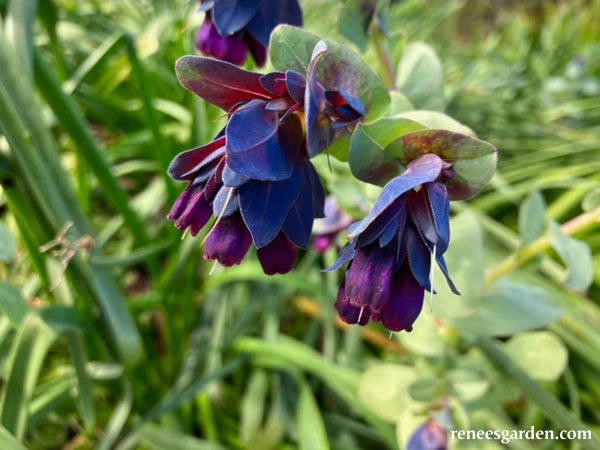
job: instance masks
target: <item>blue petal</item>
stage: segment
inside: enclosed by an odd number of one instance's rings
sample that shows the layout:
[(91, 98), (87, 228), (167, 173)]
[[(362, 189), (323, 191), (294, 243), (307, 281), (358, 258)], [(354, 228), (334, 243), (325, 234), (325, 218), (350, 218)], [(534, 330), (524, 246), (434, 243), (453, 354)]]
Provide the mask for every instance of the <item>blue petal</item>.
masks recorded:
[(311, 232), (314, 220), (314, 189), (310, 177), (311, 169), (314, 171), (311, 163), (306, 160), (300, 167), (303, 179), (303, 184), (298, 197), (292, 206), (284, 223), (283, 230), (289, 239), (297, 246), (305, 249), (308, 248)]
[(313, 165), (309, 161), (305, 161), (303, 166), (304, 178), (310, 182), (310, 187), (313, 198), (313, 216), (316, 218), (321, 218), (325, 216), (324, 210), (325, 206), (325, 192), (320, 178)]
[(214, 199), (213, 204), (213, 215), (216, 217), (227, 217), (231, 215), (239, 209), (239, 205), (238, 198), (235, 188), (231, 188), (223, 186), (218, 192)]
[(234, 171), (230, 168), (228, 164), (226, 164), (223, 170), (222, 178), (225, 185), (229, 187), (239, 187), (250, 179), (247, 176), (240, 174)]
[(306, 79), (299, 73), (295, 71), (288, 70), (285, 74), (287, 90), (290, 96), (299, 104), (304, 104), (305, 93), (306, 87)]
[(248, 31), (260, 42), (264, 45), (268, 47), (271, 31), (279, 24), (287, 24), (297, 26), (302, 26), (302, 12), (298, 4), (297, 0), (263, 0), (262, 6), (247, 27)]
[(255, 15), (259, 9), (262, 0), (221, 0), (216, 1), (212, 12), (214, 22), (220, 34), (224, 36), (228, 36), (242, 29)]
[(355, 255), (355, 251), (354, 244), (350, 243), (346, 243), (340, 252), (337, 259), (331, 267), (321, 270), (324, 272), (330, 272), (338, 269), (353, 259)]
[(288, 178), (292, 173), (302, 140), (302, 128), (299, 119), (295, 116), (289, 116), (281, 125), (276, 114), (265, 110), (266, 102), (255, 100), (250, 102), (239, 111), (233, 114), (226, 127), (228, 165), (235, 171), (250, 178), (262, 180), (282, 180)]
[(279, 232), (282, 228), (290, 208), (298, 196), (302, 183), (302, 177), (299, 170), (295, 170), (289, 179), (278, 181), (267, 181), (251, 180), (238, 188), (240, 209), (245, 222), (253, 237), (256, 246), (261, 247), (269, 243)]
[(417, 186), (424, 183), (434, 181), (440, 174), (442, 167), (442, 161), (437, 155), (431, 154), (425, 154), (410, 163), (407, 169), (402, 175), (391, 180), (385, 185), (374, 206), (366, 217), (356, 226), (352, 230), (348, 237), (350, 239), (361, 233), (378, 217), (404, 193)]
[(411, 217), (418, 229), (421, 236), (426, 243), (436, 245), (436, 253), (443, 254), (447, 249), (449, 242), (449, 215), (450, 211), (449, 198), (445, 187), (439, 183), (426, 183), (421, 191), (411, 197), (409, 204), (409, 212)]
[(439, 254), (441, 255), (436, 255), (436, 260), (438, 264), (438, 265), (442, 271), (452, 292), (457, 295), (460, 295), (460, 292), (458, 291), (450, 277), (443, 255)]
[(429, 291), (431, 290), (430, 280), (429, 280), (431, 264), (431, 255), (426, 246), (412, 224), (410, 222), (406, 227), (404, 240), (406, 240), (408, 258), (411, 271), (413, 275), (420, 285)]

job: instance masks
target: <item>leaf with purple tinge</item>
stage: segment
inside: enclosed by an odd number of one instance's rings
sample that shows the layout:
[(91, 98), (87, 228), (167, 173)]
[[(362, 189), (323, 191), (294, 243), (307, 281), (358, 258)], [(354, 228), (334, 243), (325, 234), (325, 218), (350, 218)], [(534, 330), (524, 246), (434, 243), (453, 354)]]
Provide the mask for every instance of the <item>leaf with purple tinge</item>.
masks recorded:
[(351, 232), (348, 236), (349, 239), (353, 239), (363, 231), (381, 214), (395, 201), (404, 193), (418, 185), (436, 180), (442, 169), (443, 162), (437, 155), (429, 154), (421, 156), (413, 161), (402, 175), (395, 178), (385, 185), (375, 204), (369, 213), (357, 226), (353, 227)]
[(497, 157), (496, 148), (489, 143), (470, 136), (443, 129), (425, 129), (412, 132), (401, 136), (385, 148), (384, 152), (386, 160), (393, 160), (402, 165), (406, 165), (420, 155), (427, 154), (436, 154), (445, 161), (451, 163), (456, 175), (454, 179), (444, 180), (450, 200), (465, 200), (477, 195), (490, 180), (496, 169)]
[(220, 34), (224, 36), (229, 36), (245, 27), (248, 23), (256, 14), (261, 4), (261, 0), (219, 0), (214, 3), (214, 8), (212, 12), (214, 22)]
[(291, 206), (297, 198), (302, 184), (302, 176), (299, 168), (296, 169), (290, 178), (280, 181), (269, 181), (251, 180), (239, 187), (239, 199), (240, 209), (244, 220), (252, 235), (255, 245), (259, 248), (269, 243), (279, 232), (282, 228)]
[[(327, 90), (341, 90), (352, 96), (359, 98), (363, 103), (367, 112), (365, 120), (373, 120), (385, 113), (389, 104), (390, 99), (386, 89), (379, 78), (366, 64), (359, 55), (343, 45), (326, 39), (327, 51), (319, 63), (317, 69), (317, 80)], [(319, 36), (298, 28), (280, 24), (271, 34), (270, 49), (271, 61), (276, 70), (294, 70), (300, 73), (307, 73), (312, 57), (314, 47), (321, 40)]]
[(279, 122), (277, 114), (266, 110), (267, 103), (259, 100), (255, 100), (250, 102), (241, 110), (231, 116), (226, 128), (228, 164), (233, 171), (254, 179), (263, 180), (282, 180), (287, 178), (292, 174), (302, 140), (302, 128), (299, 119), (295, 116), (289, 116), (283, 123)]
[(191, 180), (199, 169), (213, 161), (217, 158), (224, 155), (225, 137), (221, 137), (206, 145), (183, 152), (176, 156), (171, 163), (168, 169), (168, 175), (175, 180)]
[(358, 125), (352, 135), (348, 152), (348, 159), (353, 175), (359, 179), (371, 183), (381, 185), (401, 173), (399, 164), (384, 153), (384, 149), (396, 139), (405, 134), (425, 128), (422, 124), (409, 119), (392, 117), (386, 117), (370, 123)]
[(247, 71), (227, 62), (219, 61), (214, 59), (194, 56), (183, 56), (177, 60), (175, 67), (178, 80), (183, 87), (193, 92), (208, 102), (226, 111), (230, 111), (235, 106), (240, 103), (256, 99), (269, 99), (273, 97), (260, 83), (261, 74)]

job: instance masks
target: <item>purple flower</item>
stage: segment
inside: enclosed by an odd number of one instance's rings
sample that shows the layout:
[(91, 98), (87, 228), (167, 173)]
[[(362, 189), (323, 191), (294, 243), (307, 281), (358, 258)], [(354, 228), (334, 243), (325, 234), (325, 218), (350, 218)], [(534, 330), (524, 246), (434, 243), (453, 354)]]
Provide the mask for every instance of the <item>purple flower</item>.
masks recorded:
[[(294, 266), (297, 247), (307, 248), (314, 218), (323, 216), (324, 193), (319, 176), (308, 157), (325, 149), (309, 148), (302, 121), (307, 87), (306, 78), (295, 71), (276, 72), (263, 75), (241, 69), (229, 63), (198, 57), (184, 57), (177, 61), (176, 72), (182, 85), (228, 113), (228, 121), (224, 128), (211, 143), (182, 153), (175, 157), (169, 168), (169, 174), (174, 180), (188, 181), (188, 186), (176, 202), (168, 216), (179, 230), (190, 229), (193, 235), (206, 225), (211, 216), (215, 216), (215, 223), (207, 238), (204, 258), (217, 260), (225, 267), (241, 263), (252, 241), (258, 249), (259, 260), (266, 274), (286, 273)], [(351, 111), (361, 108), (361, 102), (346, 94), (326, 90), (314, 81), (324, 95), (334, 95), (336, 103), (325, 102), (326, 111), (321, 112), (331, 124), (357, 120)]]
[(352, 217), (340, 210), (335, 197), (331, 195), (325, 199), (324, 217), (319, 219), (315, 220), (313, 228), (314, 239), (313, 246), (318, 253), (324, 253), (334, 244), (339, 233), (349, 227), (353, 221)]
[(297, 0), (203, 0), (201, 4), (200, 11), (206, 12), (205, 19), (197, 34), (196, 47), (202, 53), (233, 64), (240, 65), (244, 63), (249, 51), (258, 66), (263, 66), (266, 60), (268, 44), (271, 32), (278, 24), (288, 24), (302, 27), (302, 13)]
[(448, 438), (446, 429), (439, 425), (435, 420), (431, 419), (417, 429), (410, 438), (407, 444), (407, 450), (446, 450), (448, 447)]
[(366, 324), (369, 319), (380, 322), (390, 331), (410, 330), (422, 307), (425, 290), (433, 291), (430, 283), (431, 261), (435, 260), (445, 275), (452, 290), (458, 294), (449, 276), (443, 256), (449, 244), (449, 197), (444, 183), (453, 175), (450, 165), (434, 154), (426, 154), (418, 157), (409, 164), (405, 173), (387, 183), (369, 214), (361, 221), (350, 227), (348, 238), (349, 242), (342, 250), (336, 262), (329, 270), (335, 270), (350, 261), (349, 266), (335, 305), (342, 320), (348, 323)]

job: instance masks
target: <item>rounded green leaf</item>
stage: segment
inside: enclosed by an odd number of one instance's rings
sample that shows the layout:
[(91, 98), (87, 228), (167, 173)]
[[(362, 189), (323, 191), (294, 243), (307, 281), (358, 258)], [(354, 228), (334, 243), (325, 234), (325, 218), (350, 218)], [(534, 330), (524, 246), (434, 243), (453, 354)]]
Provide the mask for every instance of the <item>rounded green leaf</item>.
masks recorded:
[(400, 64), (398, 68), (397, 79), (397, 85), (399, 90), (408, 96), (413, 105), (419, 109), (425, 109), (441, 111), (444, 109), (445, 105), (444, 95), (442, 83), (443, 79), (443, 71), (441, 61), (433, 49), (429, 46), (421, 42), (414, 42), (405, 46)]
[(385, 420), (392, 422), (397, 421), (403, 411), (407, 409), (411, 401), (408, 389), (411, 384), (417, 380), (418, 376), (416, 369), (412, 367), (392, 364), (378, 364), (368, 369), (361, 378), (359, 386), (358, 395), (361, 401), (375, 414)]
[(485, 378), (482, 373), (474, 370), (466, 369), (456, 369), (448, 372), (448, 378), (450, 379), (453, 391), (455, 392), (462, 401), (467, 402), (476, 400), (485, 394), (491, 384)]
[(436, 154), (445, 161), (451, 162), (456, 175), (454, 179), (445, 181), (447, 190), (451, 200), (465, 200), (477, 195), (490, 180), (496, 170), (497, 156), (495, 147), (488, 143), (471, 136), (444, 129), (425, 129), (415, 131), (401, 136), (385, 148), (386, 158), (396, 160), (401, 165), (405, 166), (411, 161), (424, 154), (431, 153)]
[[(338, 89), (358, 98), (362, 101), (367, 112), (366, 119), (372, 121), (386, 112), (390, 101), (387, 91), (378, 77), (357, 54), (344, 45), (326, 39), (327, 52), (322, 56), (317, 65), (317, 80), (328, 90)], [(280, 25), (272, 32), (270, 44), (270, 56), (271, 62), (275, 69), (280, 71), (293, 70), (305, 75), (307, 71), (315, 45), (322, 39), (318, 36), (302, 29), (286, 25)]]
[(532, 378), (541, 381), (556, 381), (563, 373), (567, 366), (568, 360), (568, 352), (563, 342), (551, 332), (545, 331), (538, 332), (526, 332), (513, 337), (504, 346), (504, 350), (507, 355)]
[(478, 308), (464, 316), (451, 319), (451, 323), (459, 330), (483, 336), (507, 336), (545, 326), (555, 321), (562, 315), (562, 311), (553, 305), (551, 295), (545, 290), (538, 287), (521, 284), (505, 280), (500, 280), (492, 286), (491, 290), (484, 298)]

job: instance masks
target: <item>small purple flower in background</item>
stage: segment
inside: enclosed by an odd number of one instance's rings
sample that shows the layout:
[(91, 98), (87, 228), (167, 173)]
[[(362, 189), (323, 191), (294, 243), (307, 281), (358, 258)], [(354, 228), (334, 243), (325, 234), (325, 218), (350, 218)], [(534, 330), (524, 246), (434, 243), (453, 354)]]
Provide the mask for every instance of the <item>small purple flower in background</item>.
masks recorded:
[(439, 425), (434, 419), (430, 419), (413, 433), (407, 444), (407, 450), (447, 450), (448, 446), (448, 438), (446, 429)]
[(370, 213), (361, 221), (350, 227), (348, 237), (349, 243), (343, 248), (337, 261), (329, 270), (334, 270), (350, 262), (335, 305), (341, 319), (348, 323), (365, 325), (370, 319), (381, 323), (387, 329), (393, 331), (410, 330), (422, 307), (425, 289), (432, 292), (432, 269), (431, 262), (435, 260), (445, 275), (453, 292), (458, 293), (449, 277), (443, 255), (449, 245), (449, 197), (444, 182), (451, 180), (453, 173), (451, 166), (435, 154), (424, 154), (413, 160), (402, 175), (395, 178), (386, 184)]
[(302, 13), (297, 0), (201, 0), (200, 10), (206, 13), (205, 19), (198, 32), (196, 40), (196, 49), (206, 55), (238, 65), (244, 64), (249, 51), (258, 66), (263, 66), (266, 60), (270, 34), (277, 25), (286, 24), (302, 26)]
[[(207, 101), (226, 111), (229, 117), (226, 126), (211, 143), (179, 154), (169, 166), (169, 175), (176, 180), (188, 181), (188, 185), (174, 205), (168, 217), (179, 230), (190, 230), (194, 236), (215, 216), (216, 220), (206, 240), (204, 257), (226, 266), (240, 263), (253, 242), (258, 250), (258, 258), (266, 274), (287, 273), (293, 268), (297, 247), (308, 248), (314, 218), (323, 217), (324, 193), (320, 179), (309, 159), (325, 149), (317, 142), (308, 142), (304, 130), (307, 126), (302, 123), (307, 86), (305, 77), (294, 71), (268, 73), (264, 75), (244, 70), (228, 63), (206, 58), (189, 56), (178, 59), (176, 71), (181, 84)], [(336, 104), (325, 102), (323, 111), (314, 116), (314, 120), (325, 120), (332, 126), (340, 121), (346, 125), (357, 121), (355, 109), (362, 110), (362, 102), (342, 92), (324, 90), (313, 76), (312, 83), (326, 96), (334, 96)]]
[(335, 242), (340, 232), (345, 230), (355, 221), (352, 217), (340, 210), (335, 197), (331, 195), (325, 199), (324, 217), (315, 220), (313, 227), (313, 233), (314, 237), (313, 246), (318, 253), (325, 253)]

